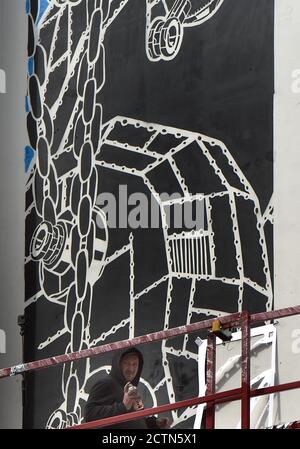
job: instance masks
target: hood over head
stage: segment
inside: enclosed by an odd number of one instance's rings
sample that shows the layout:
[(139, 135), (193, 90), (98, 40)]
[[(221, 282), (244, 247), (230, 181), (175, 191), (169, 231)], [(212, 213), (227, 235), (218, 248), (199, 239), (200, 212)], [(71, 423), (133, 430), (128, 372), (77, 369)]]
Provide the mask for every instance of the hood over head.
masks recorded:
[(140, 378), (143, 366), (143, 356), (141, 352), (137, 349), (133, 347), (131, 348), (125, 349), (121, 351), (116, 352), (112, 360), (112, 363), (110, 375), (121, 385), (124, 386), (127, 382), (122, 374), (120, 364), (122, 357), (128, 354), (132, 354), (133, 353), (137, 355), (139, 359), (139, 364), (138, 371), (135, 377), (131, 383), (136, 386), (138, 385)]

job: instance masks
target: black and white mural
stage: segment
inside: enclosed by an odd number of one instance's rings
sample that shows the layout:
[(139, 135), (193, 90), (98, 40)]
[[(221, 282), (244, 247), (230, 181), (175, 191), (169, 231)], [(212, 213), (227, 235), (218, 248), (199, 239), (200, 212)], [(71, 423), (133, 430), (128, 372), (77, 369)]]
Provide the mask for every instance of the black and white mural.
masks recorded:
[[(83, 349), (242, 310), (263, 311), (273, 307), (273, 80), (273, 0), (98, 0), (32, 0), (27, 2), (29, 33), (28, 95), (26, 102), (30, 143), (27, 154), (25, 279), (26, 301), (25, 361)], [(26, 375), (24, 427), (61, 428), (81, 422), (84, 405), (93, 382), (110, 369), (110, 354)], [(198, 348), (194, 334), (140, 347), (145, 356), (142, 396), (147, 407), (189, 398), (198, 394)], [(197, 407), (170, 413), (174, 428), (194, 427)], [(189, 223), (182, 219), (182, 211), (189, 213)]]

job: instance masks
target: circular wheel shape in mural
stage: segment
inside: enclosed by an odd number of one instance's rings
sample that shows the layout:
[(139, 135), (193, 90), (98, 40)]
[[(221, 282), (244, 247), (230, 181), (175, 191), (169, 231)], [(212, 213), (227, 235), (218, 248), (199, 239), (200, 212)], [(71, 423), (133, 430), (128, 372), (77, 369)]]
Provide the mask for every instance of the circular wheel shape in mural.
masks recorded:
[(65, 246), (67, 232), (64, 223), (58, 223), (55, 227), (49, 222), (44, 221), (36, 229), (32, 239), (31, 246), (32, 259), (37, 260), (43, 259), (44, 263), (49, 267), (53, 267), (60, 258)]
[[(180, 50), (182, 44), (185, 27), (191, 27), (199, 25), (210, 19), (219, 9), (223, 3), (223, 0), (180, 0), (169, 2), (147, 0), (146, 37), (146, 52), (150, 61), (169, 60), (174, 59)], [(155, 16), (157, 3), (162, 7), (166, 15)]]
[(180, 49), (183, 38), (183, 27), (179, 19), (175, 17), (176, 18), (171, 18), (167, 19), (160, 30), (161, 54), (167, 59), (173, 59), (176, 55)]
[(67, 423), (68, 422), (66, 412), (63, 410), (59, 409), (55, 411), (54, 411), (50, 417), (49, 418), (46, 427), (48, 429), (62, 429), (66, 427)]
[(161, 30), (164, 24), (164, 18), (162, 17), (156, 17), (153, 21), (150, 28), (148, 36), (148, 43), (147, 50), (151, 60), (159, 60), (161, 56), (160, 45)]

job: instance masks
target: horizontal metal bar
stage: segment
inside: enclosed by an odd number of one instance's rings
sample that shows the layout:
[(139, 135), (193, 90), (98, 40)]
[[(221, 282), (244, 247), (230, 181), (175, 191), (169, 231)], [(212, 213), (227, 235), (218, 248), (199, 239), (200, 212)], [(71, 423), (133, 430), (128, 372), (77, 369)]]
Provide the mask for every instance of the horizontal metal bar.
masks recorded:
[(278, 319), (286, 317), (295, 315), (300, 314), (300, 305), (292, 307), (290, 307), (272, 311), (253, 314), (250, 317), (250, 322), (252, 323), (260, 321), (266, 321), (271, 320), (276, 318)]
[[(189, 407), (209, 402), (211, 403), (218, 404), (226, 402), (231, 402), (241, 400), (242, 396), (242, 389), (240, 388), (230, 390), (200, 397), (195, 397), (191, 399), (181, 401), (171, 404), (167, 404), (143, 410), (120, 415), (85, 423), (67, 428), (68, 429), (87, 429), (106, 426), (142, 418), (148, 416), (162, 413), (181, 408)], [(300, 381), (287, 383), (270, 387), (262, 388), (250, 391), (250, 396), (254, 397), (291, 390), (291, 389), (300, 388)]]
[(239, 400), (241, 396), (241, 387), (223, 392), (213, 394), (181, 401), (171, 404), (167, 404), (139, 411), (127, 413), (120, 415), (107, 418), (85, 423), (67, 428), (68, 429), (87, 429), (106, 426), (142, 418), (151, 415), (158, 414), (181, 408), (189, 407), (209, 402), (221, 403)]
[[(214, 319), (210, 319), (195, 323), (149, 334), (100, 346), (75, 352), (68, 354), (64, 354), (40, 360), (17, 365), (7, 368), (0, 369), (0, 379), (15, 375), (42, 369), (57, 365), (90, 357), (120, 349), (129, 348), (133, 346), (137, 346), (141, 344), (148, 343), (202, 330), (211, 328)], [(250, 318), (251, 323), (259, 321), (267, 321), (272, 319), (279, 318), (300, 314), (300, 304), (299, 306), (291, 307), (274, 311), (252, 314)], [(224, 329), (230, 327), (238, 326), (240, 322), (241, 314), (237, 313), (219, 318)]]
[[(26, 363), (8, 368), (0, 369), (0, 378), (3, 378), (49, 367), (90, 357), (121, 349), (128, 348), (142, 344), (156, 341), (198, 331), (202, 329), (208, 329), (212, 327), (213, 319), (202, 321), (183, 326), (178, 327), (145, 335), (104, 345), (67, 354), (60, 355), (36, 361)], [(240, 313), (225, 316), (222, 320), (222, 324), (230, 323), (232, 322), (238, 324), (240, 317)]]
[(288, 383), (287, 383), (258, 389), (252, 390), (250, 391), (250, 395), (251, 397), (255, 397), (263, 395), (268, 395), (273, 393), (277, 393), (294, 389), (299, 388), (300, 388), (300, 381), (296, 381)]

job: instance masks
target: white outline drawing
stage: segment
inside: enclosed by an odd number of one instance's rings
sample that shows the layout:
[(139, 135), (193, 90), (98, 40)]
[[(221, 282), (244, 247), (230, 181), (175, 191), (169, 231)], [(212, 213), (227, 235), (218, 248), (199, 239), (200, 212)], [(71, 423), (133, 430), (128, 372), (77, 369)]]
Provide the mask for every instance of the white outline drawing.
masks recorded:
[[(175, 58), (181, 48), (184, 32), (184, 28), (200, 25), (210, 19), (220, 8), (224, 0), (174, 0), (170, 1), (166, 0), (147, 0), (146, 29), (146, 50), (147, 56), (150, 61), (156, 61), (163, 60), (167, 61)], [(163, 14), (161, 11), (159, 16), (154, 14), (159, 5), (163, 10)]]
[[(184, 33), (184, 29), (187, 28), (201, 25), (213, 17), (218, 11), (225, 0), (146, 0), (146, 53), (149, 60), (155, 62), (162, 60), (166, 61), (174, 59), (180, 50), (183, 41)], [(105, 9), (105, 15), (103, 18), (103, 33), (105, 34), (106, 30), (124, 8), (130, 0), (103, 0), (100, 2), (96, 0), (95, 8), (103, 6)], [(52, 0), (52, 4), (61, 7), (66, 6), (66, 0)], [(71, 6), (77, 6), (82, 0), (70, 0)], [(44, 23), (47, 15), (47, 11), (43, 19)]]
[[(38, 349), (43, 349), (67, 334), (70, 338), (65, 353), (92, 347), (102, 343), (121, 328), (128, 328), (128, 338), (135, 337), (136, 301), (143, 301), (145, 295), (163, 283), (167, 286), (164, 322), (164, 330), (170, 327), (173, 283), (177, 279), (189, 279), (191, 283), (186, 318), (187, 325), (200, 315), (223, 316), (225, 311), (198, 306), (197, 282), (202, 281), (235, 286), (238, 295), (236, 311), (241, 311), (243, 307), (244, 286), (248, 285), (265, 299), (266, 311), (272, 308), (272, 289), (264, 226), (270, 219), (272, 211), (271, 205), (262, 213), (257, 195), (226, 147), (224, 143), (201, 134), (126, 117), (116, 117), (106, 123), (102, 124), (102, 106), (97, 99), (105, 82), (105, 51), (104, 34), (127, 2), (109, 1), (109, 10), (104, 17), (101, 1), (96, 0), (92, 13), (86, 8), (86, 28), (73, 48), (72, 7), (81, 1), (68, 2), (52, 0), (36, 31), (36, 51), (44, 59), (45, 77), (41, 80), (34, 74), (29, 79), (29, 92), (31, 99), (31, 112), (37, 124), (38, 141), (36, 151), (37, 155), (28, 176), (27, 189), (33, 191), (33, 199), (26, 211), (26, 215), (35, 214), (39, 222), (32, 237), (30, 251), (26, 256), (25, 263), (38, 262), (40, 290), (26, 301), (26, 307), (38, 301), (45, 300), (61, 306), (65, 325), (39, 344)], [(135, 271), (134, 234), (129, 234), (129, 239), (108, 258), (109, 234), (104, 213), (96, 204), (98, 189), (98, 170), (102, 168), (128, 174), (137, 179), (141, 179), (159, 204), (168, 272), (141, 291), (135, 291), (134, 284)], [(92, 339), (90, 331), (94, 285), (113, 262), (125, 255), (129, 255), (130, 293), (130, 308), (120, 321), (108, 324), (97, 338)], [(64, 365), (62, 380), (62, 404), (50, 415), (46, 428), (59, 428), (82, 422), (82, 406), (87, 398), (86, 383), (100, 372), (109, 370), (108, 365), (91, 371), (90, 359), (80, 361), (80, 369), (73, 363)], [(217, 258), (212, 216), (213, 202), (217, 197), (229, 204), (237, 272), (235, 277), (221, 277), (217, 275)], [(240, 235), (237, 199), (251, 205), (256, 226), (265, 282), (260, 284), (245, 274), (243, 247)], [(204, 201), (207, 219), (206, 227), (197, 231), (172, 232), (167, 223), (167, 207), (194, 201)], [(222, 188), (208, 193), (191, 191), (177, 157), (196, 150)], [(162, 342), (163, 378), (153, 387), (146, 379), (142, 380), (152, 399), (153, 405), (157, 404), (156, 394), (160, 388), (166, 388), (169, 402), (174, 402), (175, 392), (170, 369), (170, 356), (182, 356), (197, 363), (197, 347), (193, 352), (187, 349), (188, 336), (184, 336), (183, 348), (177, 350), (168, 342)], [(75, 105), (68, 117), (63, 137), (53, 153), (54, 126), (57, 114), (61, 110), (69, 85), (76, 77), (77, 95)], [(181, 198), (161, 202), (159, 187), (151, 182), (151, 177), (165, 163), (182, 192)], [(120, 149), (126, 153), (133, 152), (138, 156), (151, 156), (152, 160), (142, 168), (123, 166), (116, 157), (113, 162), (106, 161), (102, 150), (105, 144)], [(63, 63), (67, 64), (66, 75), (52, 105), (48, 106), (45, 101), (50, 77), (56, 74)], [(149, 137), (139, 146), (112, 136), (128, 127), (136, 131), (143, 130)], [(64, 14), (68, 17), (67, 50), (55, 60), (56, 43), (60, 38), (60, 25)], [(55, 27), (48, 57), (39, 37), (39, 32), (51, 24)], [(172, 412), (173, 427), (196, 415), (196, 407)], [(179, 142), (162, 155), (157, 143), (161, 136), (171, 137)], [(69, 154), (77, 162), (74, 168), (65, 167), (64, 173), (58, 174), (59, 158)], [(238, 186), (232, 184), (224, 169), (236, 178)], [(82, 137), (80, 144), (74, 137), (70, 143), (69, 138), (72, 134)], [(198, 23), (207, 19), (196, 14)], [(224, 167), (219, 165), (218, 156), (224, 161)], [(97, 219), (101, 221), (103, 228), (96, 226)], [(149, 2), (148, 7), (153, 7), (155, 2)]]

